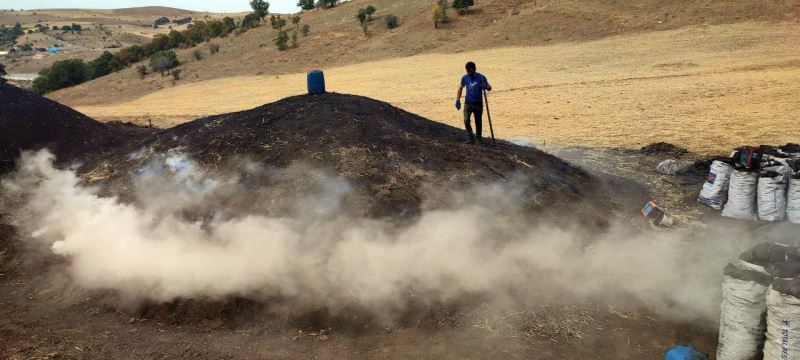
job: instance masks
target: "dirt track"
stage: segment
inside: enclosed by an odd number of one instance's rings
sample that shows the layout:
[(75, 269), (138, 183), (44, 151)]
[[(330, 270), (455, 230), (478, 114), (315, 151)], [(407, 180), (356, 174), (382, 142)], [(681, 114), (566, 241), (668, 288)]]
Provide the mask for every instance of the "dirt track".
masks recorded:
[[(698, 152), (718, 152), (744, 144), (793, 142), (800, 137), (800, 128), (789, 126), (800, 111), (796, 96), (800, 91), (800, 57), (796, 50), (800, 44), (797, 24), (742, 23), (731, 25), (697, 27), (638, 35), (627, 35), (585, 43), (498, 49), (470, 53), (424, 55), (327, 69), (328, 88), (335, 91), (378, 98), (415, 113), (460, 127), (460, 116), (452, 107), (461, 66), (465, 60), (474, 59), (496, 88), (490, 99), (496, 132), (502, 137), (526, 136), (537, 144), (553, 143), (573, 145), (637, 148), (656, 141), (672, 142)], [(106, 105), (76, 106), (78, 110), (98, 119), (130, 119), (167, 126), (203, 115), (246, 109), (304, 91), (304, 73), (278, 76), (237, 76), (170, 87), (128, 102)]]

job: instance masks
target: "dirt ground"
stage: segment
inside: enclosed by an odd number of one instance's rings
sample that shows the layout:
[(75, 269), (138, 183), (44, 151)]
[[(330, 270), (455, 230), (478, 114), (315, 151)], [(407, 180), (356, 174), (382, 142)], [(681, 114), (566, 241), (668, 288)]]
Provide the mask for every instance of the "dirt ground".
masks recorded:
[[(13, 236), (9, 227), (2, 227), (0, 237), (0, 313), (4, 321), (0, 322), (0, 355), (10, 359), (156, 358), (222, 358), (341, 359), (373, 358), (386, 359), (475, 359), (492, 358), (515, 359), (660, 359), (667, 348), (679, 343), (691, 344), (704, 353), (714, 354), (716, 345), (716, 323), (705, 321), (676, 321), (650, 312), (623, 298), (611, 303), (596, 303), (573, 299), (552, 299), (540, 305), (498, 309), (481, 305), (480, 299), (465, 299), (464, 303), (423, 309), (397, 324), (380, 325), (356, 316), (330, 316), (323, 313), (296, 314), (291, 305), (279, 301), (259, 303), (233, 298), (215, 304), (185, 298), (163, 306), (123, 305), (112, 293), (69, 288), (61, 275), (63, 260), (55, 258), (25, 257), (26, 247), (10, 241)], [(609, 170), (603, 164), (622, 170), (616, 180), (625, 182), (630, 192), (618, 195), (629, 199), (633, 208), (654, 182), (663, 181), (655, 175), (638, 176), (661, 157), (644, 156), (633, 152), (618, 153), (614, 150), (561, 148), (549, 150), (570, 159), (593, 159), (580, 163), (585, 168), (600, 175)], [(696, 186), (668, 186), (665, 191), (655, 191), (656, 197), (670, 191), (692, 197)], [(693, 208), (701, 214), (705, 210), (693, 202), (681, 203), (681, 209)], [(668, 204), (670, 210), (677, 211), (676, 204)], [(634, 211), (631, 220), (639, 223)], [(683, 222), (680, 227), (693, 226)]]
[[(768, 24), (751, 22), (727, 25), (692, 27), (676, 30), (618, 36), (596, 41), (535, 47), (515, 47), (454, 54), (422, 55), (326, 69), (327, 86), (330, 90), (367, 96), (383, 100), (420, 115), (460, 127), (461, 115), (452, 108), (462, 64), (467, 60), (474, 60), (496, 88), (489, 100), (496, 134), (504, 139), (523, 135), (539, 146), (548, 144), (635, 148), (659, 141), (670, 142), (700, 153), (719, 153), (744, 144), (795, 142), (800, 136), (800, 128), (791, 126), (800, 107), (795, 99), (800, 90), (800, 54), (795, 50), (800, 44), (797, 23)], [(305, 73), (273, 76), (240, 76), (173, 85), (163, 79), (162, 89), (133, 100), (100, 105), (96, 97), (84, 97), (66, 103), (95, 118), (106, 120), (130, 120), (167, 127), (200, 116), (245, 109), (305, 91)]]

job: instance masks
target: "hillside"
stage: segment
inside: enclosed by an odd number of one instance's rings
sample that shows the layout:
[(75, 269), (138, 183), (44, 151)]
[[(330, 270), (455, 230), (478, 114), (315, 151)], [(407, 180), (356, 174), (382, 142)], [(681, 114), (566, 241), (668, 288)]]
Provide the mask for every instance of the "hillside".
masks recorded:
[[(453, 107), (455, 88), (464, 61), (471, 59), (478, 62), (479, 71), (487, 74), (495, 89), (489, 96), (496, 134), (504, 138), (524, 137), (540, 146), (566, 145), (638, 148), (654, 142), (667, 141), (697, 152), (719, 153), (744, 144), (770, 144), (796, 142), (800, 135), (800, 128), (786, 126), (800, 110), (795, 97), (800, 91), (800, 40), (794, 23), (745, 22), (614, 36), (586, 42), (492, 49), (451, 54), (426, 54), (325, 69), (328, 89), (376, 98), (431, 119), (458, 127), (463, 126), (460, 114)], [(121, 120), (167, 127), (203, 116), (242, 110), (305, 92), (305, 72), (299, 74), (234, 76), (196, 82), (182, 80), (173, 85), (170, 78), (150, 77), (158, 90), (128, 101), (75, 107), (99, 120)], [(126, 81), (107, 85), (109, 93), (125, 92)], [(211, 55), (196, 64), (210, 60)]]
[[(744, 0), (732, 2), (690, 0), (672, 8), (665, 8), (660, 1), (648, 0), (626, 1), (548, 0), (480, 0), (468, 16), (460, 16), (451, 11), (450, 21), (437, 30), (429, 19), (430, 0), (395, 1), (391, 0), (354, 0), (328, 10), (318, 9), (304, 13), (303, 23), (311, 25), (311, 35), (299, 40), (299, 48), (279, 53), (271, 43), (276, 31), (266, 26), (251, 30), (244, 34), (214, 41), (220, 44), (221, 52), (200, 62), (191, 61), (192, 49), (179, 51), (185, 83), (242, 75), (274, 75), (305, 71), (311, 68), (324, 68), (431, 53), (454, 53), (512, 46), (530, 46), (594, 40), (609, 36), (674, 29), (692, 25), (708, 25), (752, 21), (780, 22), (795, 17), (796, 1), (766, 4), (756, 0)], [(129, 100), (171, 85), (169, 81), (153, 75), (140, 81), (133, 68), (119, 73), (49, 95), (53, 99), (74, 106), (96, 104)], [(365, 39), (354, 16), (358, 8), (373, 4), (378, 10), (370, 27), (371, 36)], [(381, 18), (387, 14), (396, 14), (400, 19), (401, 27), (390, 31), (386, 29)], [(102, 99), (91, 94), (104, 93)]]
[[(35, 30), (37, 26), (45, 26), (48, 30), (44, 32), (35, 31), (31, 34), (25, 34), (17, 38), (17, 44), (22, 45), (26, 44), (36, 48), (49, 48), (56, 45), (62, 50), (58, 54), (40, 53), (17, 56), (7, 59), (0, 58), (9, 73), (35, 73), (59, 60), (78, 58), (88, 61), (93, 60), (105, 51), (116, 51), (120, 48), (133, 45), (140, 45), (150, 40), (154, 35), (166, 33), (173, 29), (185, 29), (187, 25), (171, 24), (154, 29), (153, 24), (154, 20), (163, 16), (173, 19), (189, 17), (199, 20), (220, 18), (226, 16), (239, 17), (243, 14), (226, 14), (202, 12), (165, 7), (140, 7), (121, 9), (31, 9), (19, 11), (0, 10), (0, 25), (10, 27), (19, 22), (25, 32)], [(82, 26), (81, 32), (60, 30), (62, 26), (70, 26), (74, 23)], [(52, 30), (54, 26), (59, 30)]]

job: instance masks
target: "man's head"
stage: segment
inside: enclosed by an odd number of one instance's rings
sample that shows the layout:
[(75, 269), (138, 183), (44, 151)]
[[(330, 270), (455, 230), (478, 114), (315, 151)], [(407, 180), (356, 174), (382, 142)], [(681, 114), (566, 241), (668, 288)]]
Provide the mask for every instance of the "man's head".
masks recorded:
[(465, 67), (468, 75), (474, 75), (476, 72), (476, 65), (474, 62), (470, 61), (471, 62), (466, 63)]

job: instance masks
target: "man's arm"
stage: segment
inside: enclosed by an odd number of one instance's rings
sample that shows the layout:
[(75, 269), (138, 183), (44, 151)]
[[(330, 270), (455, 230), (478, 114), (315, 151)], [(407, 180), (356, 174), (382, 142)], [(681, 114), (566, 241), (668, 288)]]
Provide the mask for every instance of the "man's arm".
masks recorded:
[(459, 86), (457, 93), (457, 97), (456, 101), (455, 106), (457, 110), (461, 110), (461, 104), (460, 100), (462, 95), (462, 90), (464, 86), (463, 83)]
[(488, 78), (487, 80), (484, 76), (484, 89), (488, 91), (492, 91), (492, 87), (488, 82)]

